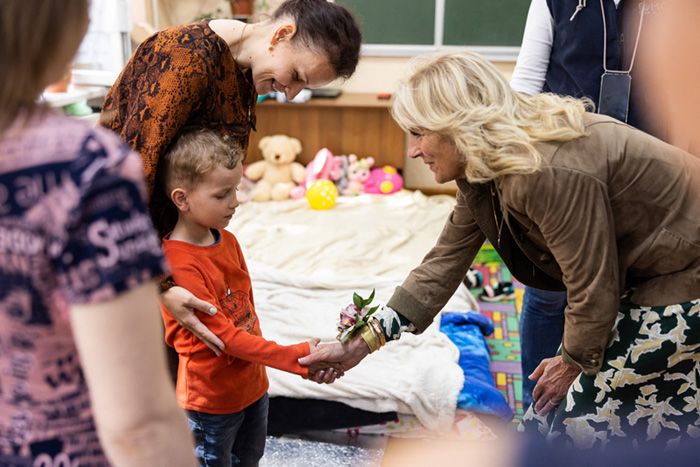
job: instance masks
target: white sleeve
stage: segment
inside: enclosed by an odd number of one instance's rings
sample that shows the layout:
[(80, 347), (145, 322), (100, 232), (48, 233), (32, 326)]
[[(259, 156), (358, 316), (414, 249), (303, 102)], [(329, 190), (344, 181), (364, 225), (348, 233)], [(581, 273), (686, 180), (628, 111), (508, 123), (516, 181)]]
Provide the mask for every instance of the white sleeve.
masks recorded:
[(546, 73), (548, 68), (553, 40), (553, 19), (545, 0), (532, 0), (528, 13), (522, 43), (510, 84), (514, 90), (530, 94), (541, 93), (545, 80)]

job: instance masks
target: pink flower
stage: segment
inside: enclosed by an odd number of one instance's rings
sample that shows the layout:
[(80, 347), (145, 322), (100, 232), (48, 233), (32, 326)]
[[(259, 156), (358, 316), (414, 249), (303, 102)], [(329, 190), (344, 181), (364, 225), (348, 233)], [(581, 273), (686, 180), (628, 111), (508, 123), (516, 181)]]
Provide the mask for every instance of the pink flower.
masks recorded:
[(360, 317), (362, 319), (366, 316), (370, 309), (369, 306), (366, 306), (359, 311)]
[(340, 311), (339, 327), (344, 329), (356, 325), (356, 316), (359, 311), (357, 307), (353, 304), (350, 304)]

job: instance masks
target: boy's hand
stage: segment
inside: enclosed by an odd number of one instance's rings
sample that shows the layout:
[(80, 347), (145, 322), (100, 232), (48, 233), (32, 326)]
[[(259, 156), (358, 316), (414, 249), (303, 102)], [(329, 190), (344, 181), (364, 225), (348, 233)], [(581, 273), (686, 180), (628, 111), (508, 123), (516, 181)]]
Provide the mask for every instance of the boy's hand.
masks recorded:
[(316, 382), (320, 384), (330, 384), (334, 382), (341, 377), (344, 373), (340, 370), (335, 368), (329, 367), (329, 368), (312, 371), (310, 369), (308, 379), (312, 381)]
[(179, 324), (189, 330), (218, 356), (224, 351), (225, 344), (198, 319), (194, 312), (196, 310), (204, 312), (213, 315), (217, 312), (216, 308), (207, 302), (199, 299), (190, 292), (182, 287), (175, 285), (160, 295), (160, 299), (168, 312)]
[[(344, 375), (344, 371), (336, 364), (328, 364), (324, 365), (318, 365), (313, 368), (309, 368), (309, 374), (308, 379), (320, 384), (323, 383), (330, 384)], [(309, 340), (310, 355), (318, 352), (320, 348), (319, 344), (320, 340), (316, 338)]]

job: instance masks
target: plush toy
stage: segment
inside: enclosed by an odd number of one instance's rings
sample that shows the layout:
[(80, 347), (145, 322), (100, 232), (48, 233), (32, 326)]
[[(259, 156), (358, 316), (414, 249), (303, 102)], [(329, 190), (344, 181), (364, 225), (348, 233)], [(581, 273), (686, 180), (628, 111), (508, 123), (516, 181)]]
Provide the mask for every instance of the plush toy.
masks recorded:
[(306, 172), (305, 187), (308, 189), (316, 180), (336, 180), (340, 177), (338, 160), (328, 148), (323, 148), (318, 151), (311, 162), (307, 165)]
[[(246, 177), (242, 177), (241, 181), (237, 189), (237, 199), (239, 203), (243, 204), (251, 200), (252, 193), (255, 187), (255, 183), (250, 180)], [(244, 164), (244, 173), (247, 168)]]
[(316, 154), (306, 167), (306, 176), (303, 185), (294, 188), (291, 193), (291, 197), (295, 199), (303, 197), (306, 191), (318, 180), (328, 180), (336, 183), (339, 189), (343, 188), (338, 183), (344, 175), (347, 165), (347, 156), (334, 156), (332, 152), (326, 148), (321, 148)]
[(364, 190), (366, 193), (377, 194), (390, 194), (398, 191), (403, 188), (403, 180), (401, 176), (394, 167), (387, 165), (380, 168), (376, 168), (372, 169), (368, 178), (364, 184)]
[(348, 172), (350, 163), (349, 160), (349, 156), (343, 155), (338, 156), (334, 156), (335, 162), (335, 172), (337, 176), (334, 181), (339, 191), (343, 192), (342, 191), (347, 188), (348, 182)]
[(342, 191), (342, 195), (358, 195), (364, 192), (364, 182), (369, 178), (371, 166), (374, 164), (374, 159), (370, 157), (358, 159), (356, 155), (352, 154), (348, 156), (348, 162), (349, 162), (347, 174), (348, 182), (346, 187)]
[(256, 201), (281, 200), (288, 199), (295, 184), (303, 182), (305, 178), (304, 166), (294, 161), (297, 155), (301, 153), (301, 144), (299, 140), (285, 135), (266, 136), (261, 139), (258, 146), (261, 151), (263, 160), (252, 163), (246, 168), (245, 176), (257, 183), (251, 194), (251, 198)]

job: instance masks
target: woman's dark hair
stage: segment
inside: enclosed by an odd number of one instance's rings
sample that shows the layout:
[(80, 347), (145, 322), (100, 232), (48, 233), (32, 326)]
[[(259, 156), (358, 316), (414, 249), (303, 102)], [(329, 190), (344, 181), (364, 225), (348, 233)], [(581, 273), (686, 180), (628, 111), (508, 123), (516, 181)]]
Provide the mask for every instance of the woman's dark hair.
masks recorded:
[(272, 18), (274, 20), (284, 17), (288, 17), (294, 19), (297, 29), (295, 37), (313, 47), (317, 47), (325, 52), (338, 77), (349, 78), (354, 72), (358, 63), (361, 43), (361, 33), (354, 17), (347, 9), (339, 5), (323, 0), (285, 0), (275, 12)]

